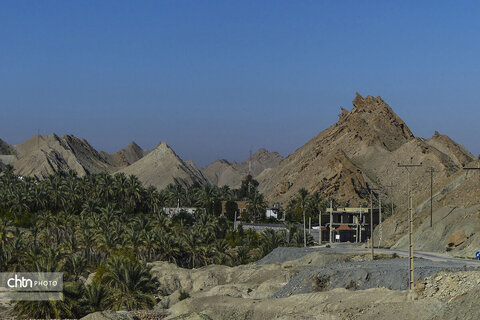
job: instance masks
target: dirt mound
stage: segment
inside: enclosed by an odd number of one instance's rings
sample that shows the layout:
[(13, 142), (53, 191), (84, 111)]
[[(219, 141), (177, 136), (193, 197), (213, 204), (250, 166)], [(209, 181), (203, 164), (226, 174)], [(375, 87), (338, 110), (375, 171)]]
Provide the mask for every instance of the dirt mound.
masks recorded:
[(108, 311), (96, 312), (88, 315), (82, 318), (82, 320), (158, 320), (166, 318), (168, 314), (164, 310), (159, 311), (151, 310), (144, 310), (140, 311)]
[(118, 171), (128, 175), (132, 174), (137, 176), (144, 185), (149, 186), (151, 185), (161, 189), (172, 183), (178, 183), (184, 185), (190, 185), (196, 182), (202, 185), (209, 183), (203, 175), (195, 166), (193, 163), (187, 163), (178, 157), (175, 153), (165, 142), (161, 142), (159, 145), (142, 158), (129, 166)]
[(354, 292), (343, 289), (336, 289), (332, 291), (297, 295), (280, 299), (246, 299), (224, 296), (206, 297), (183, 300), (168, 310), (173, 314), (166, 319), (176, 319), (177, 316), (194, 312), (207, 316), (213, 319), (244, 319), (249, 320), (280, 319), (284, 320), (291, 319), (370, 319), (429, 319), (439, 310), (439, 302), (423, 300), (417, 301), (412, 300), (406, 291), (394, 291), (386, 289), (372, 289)]
[[(369, 260), (353, 262), (332, 263), (319, 267), (316, 266), (308, 268), (302, 271), (285, 286), (271, 297), (276, 298), (287, 297), (296, 294), (309, 293), (317, 291), (326, 291), (338, 288), (343, 288), (351, 290), (363, 290), (382, 287), (394, 290), (404, 290), (408, 289), (408, 258), (377, 260), (373, 261)], [(422, 259), (415, 259), (415, 280), (422, 280), (442, 270), (465, 270), (464, 264), (459, 263), (446, 263), (434, 262)]]
[(310, 248), (281, 247), (277, 247), (271, 252), (256, 263), (259, 266), (268, 264), (281, 263), (288, 261), (296, 260), (301, 258), (312, 253), (318, 252), (318, 249)]
[(250, 173), (254, 178), (261, 174), (265, 170), (276, 167), (284, 158), (277, 152), (270, 152), (262, 147), (253, 155), (241, 163), (233, 162), (231, 163), (226, 160), (218, 160), (207, 166), (201, 169), (202, 173), (206, 176), (210, 183), (219, 186), (227, 185), (231, 187), (237, 187), (240, 185), (243, 178)]

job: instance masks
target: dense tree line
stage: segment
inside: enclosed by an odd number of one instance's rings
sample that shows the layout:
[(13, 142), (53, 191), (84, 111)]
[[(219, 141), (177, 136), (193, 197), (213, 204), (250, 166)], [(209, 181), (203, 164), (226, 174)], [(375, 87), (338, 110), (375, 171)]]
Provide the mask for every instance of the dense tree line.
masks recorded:
[[(73, 172), (60, 172), (39, 181), (27, 177), (23, 178), (15, 175), (11, 167), (7, 167), (0, 178), (0, 271), (51, 272), (64, 272), (64, 287), (65, 299), (61, 301), (20, 301), (14, 307), (19, 316), (37, 318), (80, 317), (91, 312), (108, 309), (117, 310), (123, 309), (128, 310), (150, 308), (156, 304), (162, 293), (156, 279), (152, 276), (148, 262), (161, 260), (170, 262), (186, 268), (195, 268), (213, 263), (233, 266), (250, 262), (260, 258), (279, 245), (303, 245), (303, 239), (295, 226), (291, 226), (290, 238), (285, 234), (269, 231), (259, 234), (239, 228), (234, 230), (231, 217), (220, 215), (222, 201), (247, 200), (250, 214), (249, 219), (260, 218), (266, 206), (262, 196), (257, 190), (253, 179), (247, 177), (239, 189), (221, 188), (195, 185), (188, 188), (173, 184), (160, 192), (152, 187), (145, 188), (135, 176), (101, 174), (79, 177)], [(171, 219), (163, 213), (162, 207), (179, 206), (193, 206), (203, 208), (192, 215), (182, 211)], [(85, 279), (95, 271), (95, 275), (89, 284), (85, 286)]]

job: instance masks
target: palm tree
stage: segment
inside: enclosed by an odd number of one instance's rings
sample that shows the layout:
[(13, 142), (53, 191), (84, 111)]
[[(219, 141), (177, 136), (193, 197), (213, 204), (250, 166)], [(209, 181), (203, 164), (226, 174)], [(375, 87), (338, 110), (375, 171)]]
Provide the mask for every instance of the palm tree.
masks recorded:
[(257, 220), (262, 216), (265, 214), (266, 208), (267, 207), (266, 203), (262, 194), (258, 192), (256, 192), (248, 199), (247, 208), (250, 213), (252, 218), (253, 216), (253, 220)]
[(126, 189), (127, 195), (128, 211), (132, 213), (135, 212), (136, 206), (137, 208), (137, 203), (141, 201), (143, 194), (143, 188), (139, 180), (136, 176), (132, 175), (131, 174), (128, 178), (127, 183), (127, 191)]
[(107, 267), (108, 271), (103, 275), (102, 280), (112, 291), (107, 299), (107, 304), (114, 310), (119, 310), (123, 309), (130, 310), (152, 308), (155, 304), (155, 299), (153, 294), (157, 292), (158, 284), (158, 280), (151, 275), (150, 270), (145, 264), (130, 260), (124, 257), (114, 257), (107, 262)]
[(104, 310), (107, 308), (108, 288), (99, 281), (93, 281), (91, 284), (87, 285), (85, 289), (84, 294), (81, 300), (81, 305), (85, 306), (85, 313), (91, 313)]
[(87, 261), (85, 257), (80, 255), (68, 255), (65, 262), (65, 266), (64, 269), (67, 274), (67, 275), (72, 276), (73, 280), (78, 280), (79, 277), (85, 272), (87, 264)]
[(197, 256), (199, 245), (200, 245), (199, 241), (199, 237), (196, 232), (187, 232), (182, 235), (182, 244), (184, 249), (186, 253), (190, 255), (191, 267), (195, 269), (195, 263)]
[(262, 255), (264, 256), (271, 252), (274, 249), (284, 244), (286, 242), (285, 241), (284, 237), (280, 234), (271, 229), (266, 229), (268, 230), (263, 231), (261, 235), (261, 245)]

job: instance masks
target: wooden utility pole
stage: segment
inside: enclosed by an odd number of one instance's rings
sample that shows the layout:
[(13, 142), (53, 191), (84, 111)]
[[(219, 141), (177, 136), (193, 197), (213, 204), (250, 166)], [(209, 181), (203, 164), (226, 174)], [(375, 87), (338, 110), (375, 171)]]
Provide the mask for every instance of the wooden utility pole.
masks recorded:
[(430, 227), (434, 226), (433, 225), (433, 174), (440, 171), (436, 171), (433, 167), (431, 167), (425, 172), (430, 173)]
[(393, 184), (389, 184), (391, 185), (384, 186), (389, 189), (389, 193), (391, 204), (391, 215), (395, 214), (394, 213), (394, 209), (393, 194), (393, 189), (394, 185)]
[(373, 261), (374, 259), (374, 253), (373, 234), (373, 192), (374, 191), (370, 190), (370, 230), (370, 239), (371, 253), (371, 257)]
[(420, 167), (423, 165), (422, 163), (418, 164), (413, 164), (413, 157), (412, 157), (409, 164), (402, 164), (398, 163), (398, 167), (407, 168), (407, 177), (408, 183), (407, 181), (408, 191), (408, 202), (409, 224), (409, 289), (412, 290), (414, 289), (414, 277), (413, 244), (413, 237), (412, 239), (413, 231), (413, 221), (412, 202), (410, 182), (410, 174), (412, 169), (416, 167)]
[(333, 202), (334, 201), (330, 200), (330, 219), (329, 234), (329, 238), (331, 244), (332, 242), (333, 225)]
[(379, 204), (379, 234), (380, 232), (379, 239), (378, 248), (380, 248), (380, 244), (382, 237), (382, 224), (381, 226), (382, 220), (382, 205), (380, 196), (380, 194), (378, 198)]
[(374, 246), (373, 227), (373, 190), (379, 190), (375, 188), (371, 188), (370, 191), (370, 239), (371, 253), (371, 257), (373, 261), (374, 259)]
[(319, 245), (321, 245), (322, 241), (322, 232), (321, 227), (322, 229), (321, 222), (321, 211), (319, 211), (319, 232), (318, 230), (319, 234)]
[(361, 203), (360, 208), (360, 223), (359, 234), (360, 242), (362, 242), (362, 224), (363, 212), (363, 208)]

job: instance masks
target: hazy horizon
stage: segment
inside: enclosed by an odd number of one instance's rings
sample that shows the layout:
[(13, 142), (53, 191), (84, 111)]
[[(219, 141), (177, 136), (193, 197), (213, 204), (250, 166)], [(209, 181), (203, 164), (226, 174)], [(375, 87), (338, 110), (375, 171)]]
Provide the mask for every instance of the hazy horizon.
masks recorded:
[(165, 140), (183, 160), (193, 160), (200, 168), (220, 158), (240, 162), (262, 147), (286, 156), (338, 120), (341, 105), (349, 110), (356, 91), (363, 95), (381, 96), (407, 124), (416, 136), (428, 138), (436, 131), (447, 135), (477, 156), (480, 152), (477, 129), (480, 114), (478, 85), (480, 45), (477, 40), (480, 24), (475, 14), (480, 6), (467, 0), (446, 4), (431, 1), (391, 3), (381, 1), (301, 2), (278, 1), (246, 2), (145, 1), (141, 2), (114, 1), (56, 2), (12, 2), (3, 2), (0, 12), (1, 71), (0, 76), (0, 139), (16, 145), (37, 133), (71, 134), (86, 139), (94, 148), (111, 153), (120, 150), (133, 140), (147, 150)]

